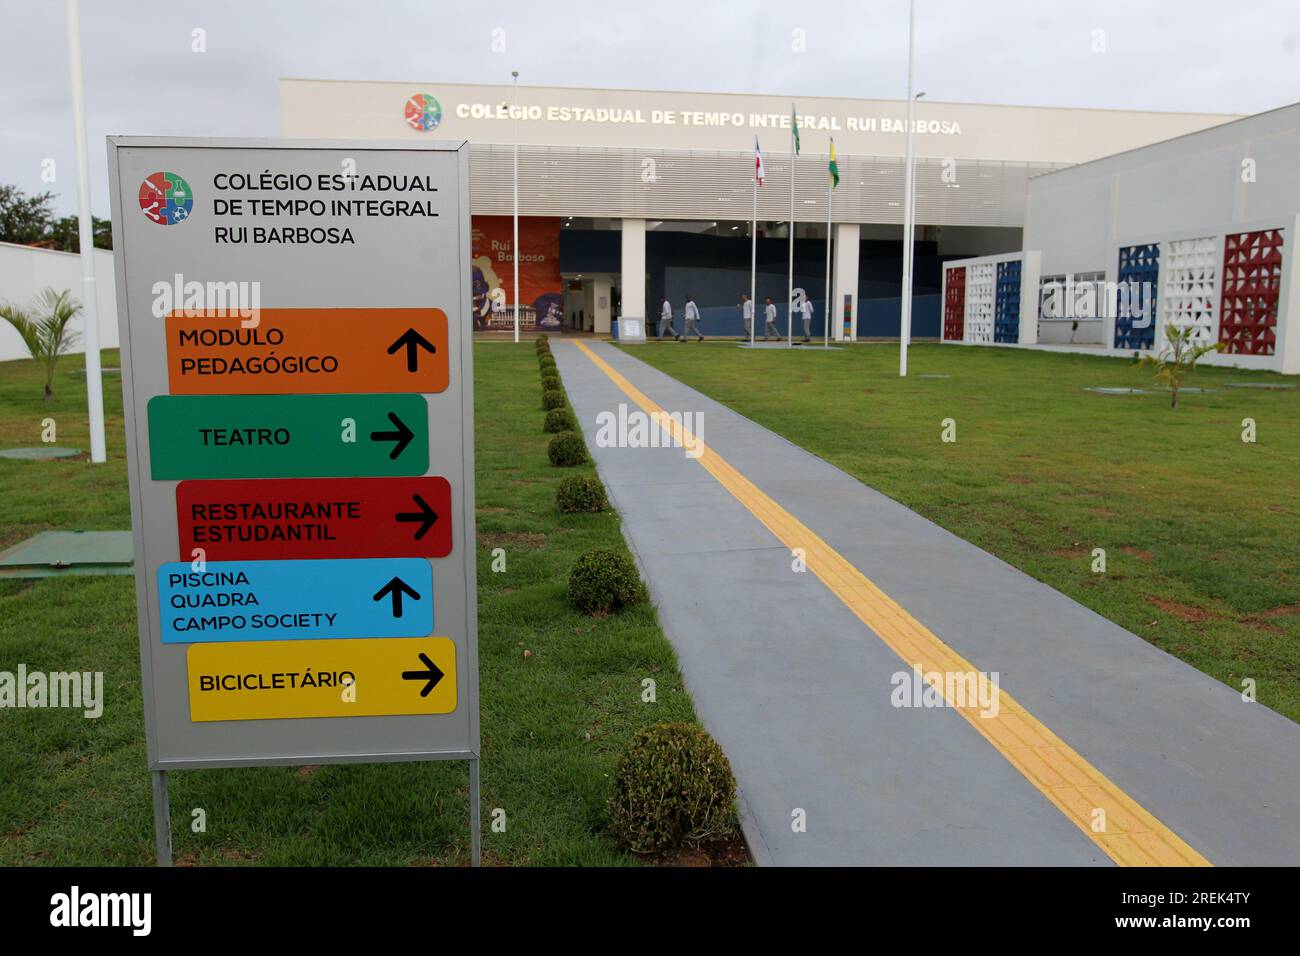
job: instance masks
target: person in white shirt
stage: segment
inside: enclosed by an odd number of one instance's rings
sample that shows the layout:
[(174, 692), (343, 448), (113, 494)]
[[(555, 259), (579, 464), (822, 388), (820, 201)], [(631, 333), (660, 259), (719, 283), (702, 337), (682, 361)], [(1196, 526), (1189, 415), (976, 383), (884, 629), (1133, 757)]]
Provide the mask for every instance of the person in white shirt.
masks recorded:
[(684, 330), (680, 339), (684, 340), (693, 334), (698, 337), (698, 341), (703, 342), (704, 338), (698, 327), (700, 320), (700, 313), (691, 296), (687, 295), (684, 310)]
[(811, 325), (813, 312), (813, 305), (810, 298), (805, 296), (802, 302), (801, 308), (803, 331), (803, 342), (810, 342)]
[(782, 337), (780, 332), (776, 325), (777, 313), (777, 308), (773, 303), (771, 297), (765, 298), (765, 327), (763, 340), (768, 341), (769, 334), (779, 339)]
[(673, 326), (673, 310), (670, 302), (665, 296), (662, 307), (658, 331), (658, 337), (661, 341), (666, 335), (671, 334), (675, 340), (679, 338)]
[(744, 340), (748, 340), (753, 335), (754, 304), (750, 299), (748, 295), (742, 293), (742, 300), (739, 307), (742, 309), (742, 318), (744, 329)]

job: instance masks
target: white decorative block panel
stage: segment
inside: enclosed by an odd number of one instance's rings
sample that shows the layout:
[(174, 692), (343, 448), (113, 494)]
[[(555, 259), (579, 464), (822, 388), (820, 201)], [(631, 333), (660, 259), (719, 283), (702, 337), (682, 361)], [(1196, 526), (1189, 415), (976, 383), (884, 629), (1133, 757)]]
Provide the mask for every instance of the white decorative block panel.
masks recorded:
[(1168, 256), (1162, 267), (1163, 276), (1162, 303), (1162, 341), (1164, 326), (1193, 327), (1193, 340), (1198, 344), (1213, 344), (1218, 338), (1217, 306), (1219, 291), (1218, 249), (1215, 236), (1169, 241)]
[(988, 344), (993, 343), (995, 310), (997, 264), (989, 262), (974, 265), (967, 267), (964, 340), (971, 343)]

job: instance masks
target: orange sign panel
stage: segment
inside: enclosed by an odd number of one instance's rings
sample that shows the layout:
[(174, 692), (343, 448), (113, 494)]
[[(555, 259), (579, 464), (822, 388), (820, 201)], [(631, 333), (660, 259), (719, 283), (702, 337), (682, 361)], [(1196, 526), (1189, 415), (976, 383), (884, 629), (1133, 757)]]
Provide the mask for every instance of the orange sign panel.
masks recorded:
[(319, 309), (267, 309), (260, 309), (256, 326), (244, 327), (250, 320), (237, 315), (171, 313), (165, 320), (170, 393), (174, 395), (323, 393), (436, 393), (447, 389), (449, 378), (447, 314), (436, 308), (377, 309), (357, 308)]

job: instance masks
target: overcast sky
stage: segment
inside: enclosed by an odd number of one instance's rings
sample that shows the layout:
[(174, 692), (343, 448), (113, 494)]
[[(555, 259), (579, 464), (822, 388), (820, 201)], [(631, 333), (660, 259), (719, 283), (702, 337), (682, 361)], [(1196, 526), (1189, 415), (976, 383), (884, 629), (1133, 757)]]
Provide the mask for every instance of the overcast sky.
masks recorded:
[[(275, 136), (279, 129), (277, 80), (283, 76), (422, 82), (507, 82), (516, 68), (524, 84), (890, 98), (906, 97), (907, 0), (716, 2), (660, 0), (434, 2), (415, 0), (82, 0), (82, 28), (94, 212), (107, 217), (105, 135)], [(918, 0), (916, 86), (933, 101), (1238, 113), (1258, 112), (1300, 100), (1300, 0)], [(75, 166), (63, 1), (0, 0), (0, 182), (59, 193), (58, 211), (75, 212)], [(191, 52), (193, 29), (206, 31), (206, 53)], [(807, 52), (792, 53), (792, 30), (805, 30)], [(41, 182), (42, 161), (55, 159), (57, 181)], [(492, 33), (504, 29), (507, 52), (492, 53)]]

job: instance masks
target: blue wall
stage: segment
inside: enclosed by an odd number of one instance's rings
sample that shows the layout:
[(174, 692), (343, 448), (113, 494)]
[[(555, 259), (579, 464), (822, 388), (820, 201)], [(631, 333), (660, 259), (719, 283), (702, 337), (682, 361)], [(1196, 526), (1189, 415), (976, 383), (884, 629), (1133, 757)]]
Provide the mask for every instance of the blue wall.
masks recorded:
[[(700, 309), (704, 334), (711, 336), (743, 336), (743, 323), (737, 305), (741, 292), (747, 292), (750, 279), (749, 270), (670, 267), (665, 270), (665, 286), (674, 310), (674, 323), (678, 332), (683, 331), (682, 316), (686, 293), (692, 294)], [(879, 296), (879, 283), (864, 281), (859, 284), (857, 331), (858, 338), (886, 338), (899, 336), (900, 302), (895, 282), (893, 296)], [(787, 328), (787, 309), (784, 303), (788, 282), (787, 273), (761, 273), (757, 275), (758, 322), (755, 335), (762, 335), (764, 296), (771, 296), (778, 312), (777, 326), (784, 334)], [(939, 294), (913, 293), (912, 338), (938, 338), (941, 312)], [(810, 294), (814, 307), (812, 334), (814, 338), (823, 337), (825, 310), (825, 272), (817, 276), (795, 274), (795, 287), (802, 287)], [(793, 329), (796, 338), (803, 336), (801, 317), (796, 313)], [(656, 320), (661, 299), (650, 314)], [(728, 304), (717, 304), (720, 298)]]
[[(664, 294), (673, 302), (675, 327), (682, 332), (682, 310), (688, 292), (700, 308), (705, 335), (740, 337), (744, 331), (737, 303), (742, 292), (749, 291), (751, 246), (749, 238), (652, 231), (647, 233), (648, 333), (653, 335)], [(860, 338), (898, 337), (901, 242), (866, 239), (859, 244), (859, 273), (857, 333)], [(561, 270), (566, 273), (621, 272), (621, 233), (616, 231), (562, 230), (560, 238)], [(933, 242), (916, 243), (912, 333), (913, 338), (939, 338), (942, 261)], [(763, 298), (770, 295), (778, 310), (778, 329), (786, 330), (786, 296), (789, 247), (786, 239), (760, 239), (757, 245), (757, 329), (761, 334)], [(822, 337), (825, 318), (825, 241), (808, 239), (795, 241), (795, 285), (806, 289), (814, 304), (813, 337)], [(795, 315), (795, 336), (801, 335), (802, 323)]]

